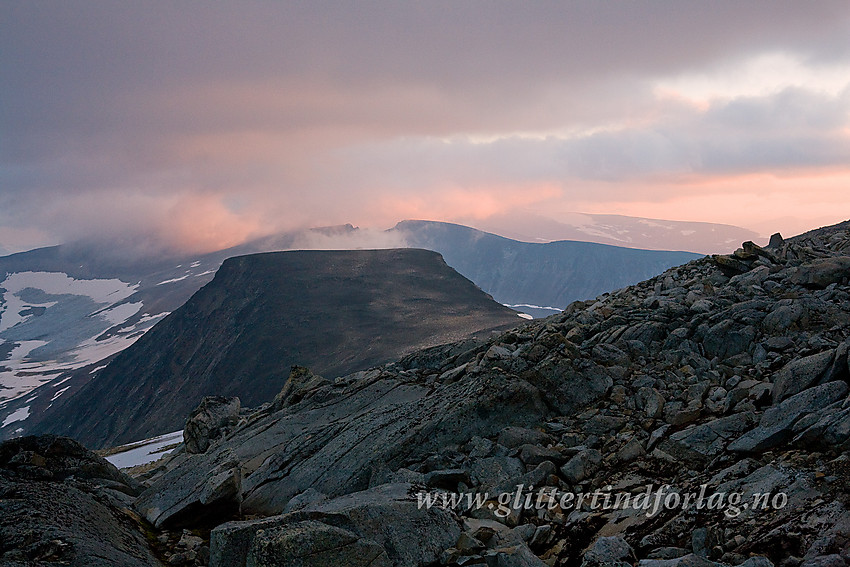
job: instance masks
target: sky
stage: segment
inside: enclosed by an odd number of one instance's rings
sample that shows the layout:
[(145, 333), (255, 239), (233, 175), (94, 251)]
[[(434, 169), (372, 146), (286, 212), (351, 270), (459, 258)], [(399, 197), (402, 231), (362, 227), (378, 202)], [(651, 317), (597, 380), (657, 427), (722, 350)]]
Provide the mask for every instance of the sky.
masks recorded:
[(576, 2), (426, 1), (412, 2), (174, 1), (124, 2), (27, 0), (0, 3), (0, 252), (83, 239), (197, 251), (218, 249), (281, 230), (346, 223), (385, 229), (407, 218), (469, 222), (520, 210), (557, 217), (577, 211), (733, 224), (765, 233), (793, 234), (850, 217), (850, 2), (840, 1), (671, 1)]

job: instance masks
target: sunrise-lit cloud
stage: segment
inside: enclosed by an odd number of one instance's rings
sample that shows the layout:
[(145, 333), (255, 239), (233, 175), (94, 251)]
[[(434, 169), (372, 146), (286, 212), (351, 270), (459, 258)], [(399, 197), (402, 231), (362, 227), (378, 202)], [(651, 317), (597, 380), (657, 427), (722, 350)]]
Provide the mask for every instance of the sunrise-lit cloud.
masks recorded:
[(137, 6), (104, 2), (30, 2), (5, 5), (0, 47), (0, 247), (12, 250), (69, 240), (121, 238), (147, 249), (209, 250), (289, 228), (349, 223), (386, 229), (405, 217), (457, 221), (526, 210), (555, 216), (577, 211), (736, 224), (762, 232), (793, 232), (850, 217), (850, 44), (850, 6), (845, 2), (638, 2), (606, 5), (588, 2), (534, 3), (374, 3), (369, 5), (253, 2), (214, 4), (190, 1)]

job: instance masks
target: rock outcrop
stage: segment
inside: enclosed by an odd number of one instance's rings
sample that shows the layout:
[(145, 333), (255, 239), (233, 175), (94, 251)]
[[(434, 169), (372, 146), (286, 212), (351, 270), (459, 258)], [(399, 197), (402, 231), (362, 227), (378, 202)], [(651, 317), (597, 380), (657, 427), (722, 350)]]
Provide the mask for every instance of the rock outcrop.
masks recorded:
[(9, 567), (37, 565), (70, 565), (80, 567), (155, 567), (161, 565), (149, 548), (142, 522), (129, 508), (140, 488), (139, 484), (107, 462), (71, 439), (52, 436), (17, 438), (0, 445), (0, 565)]
[(238, 397), (227, 398), (218, 396), (210, 396), (202, 399), (200, 404), (189, 416), (184, 427), (183, 434), (186, 452), (192, 454), (205, 452), (212, 442), (223, 437), (238, 424), (241, 405)]

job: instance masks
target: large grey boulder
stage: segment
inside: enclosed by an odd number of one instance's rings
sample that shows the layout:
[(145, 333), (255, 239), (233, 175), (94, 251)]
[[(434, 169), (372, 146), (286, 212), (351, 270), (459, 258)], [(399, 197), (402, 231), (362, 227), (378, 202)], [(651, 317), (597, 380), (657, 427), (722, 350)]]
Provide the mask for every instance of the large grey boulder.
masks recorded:
[(591, 361), (582, 359), (572, 360), (559, 356), (554, 356), (544, 360), (531, 370), (522, 373), (522, 377), (542, 391), (546, 392), (546, 403), (559, 413), (569, 414), (586, 405), (603, 397), (613, 385), (613, 379), (608, 369)]
[(779, 405), (769, 408), (764, 414), (758, 426), (741, 436), (728, 446), (728, 450), (735, 452), (762, 452), (781, 445), (791, 440), (794, 434), (793, 426), (800, 418), (809, 413), (815, 412), (842, 398), (848, 391), (848, 384), (844, 382), (831, 382), (804, 391), (788, 398)]
[(274, 412), (250, 418), (249, 422), (204, 454), (192, 456), (157, 481), (146, 494), (141, 507), (152, 518), (173, 514), (173, 508), (197, 501), (205, 480), (223, 471), (221, 463), (233, 461), (231, 470), (238, 466), (242, 474), (242, 511), (249, 514), (267, 516), (281, 513), (292, 498), (311, 488), (331, 498), (368, 488), (374, 471), (383, 467), (397, 471), (410, 462), (420, 461), (447, 446), (464, 444), (474, 437), (494, 437), (507, 426), (526, 426), (539, 423), (548, 413), (540, 391), (523, 380), (496, 372), (481, 372), (451, 383), (429, 386), (402, 375), (387, 375), (377, 372), (356, 376), (350, 381), (339, 381), (318, 399), (314, 396)]
[(495, 494), (510, 493), (515, 493), (520, 485), (527, 490), (531, 486), (540, 487), (546, 485), (549, 478), (557, 472), (557, 467), (552, 461), (544, 461), (531, 470), (524, 474), (517, 477), (507, 479), (500, 483), (490, 487), (491, 492)]
[(635, 554), (632, 548), (622, 537), (616, 536), (600, 537), (584, 555), (583, 558), (582, 567), (610, 567), (632, 565), (636, 560)]
[(820, 353), (791, 361), (775, 374), (774, 381), (774, 387), (772, 393), (774, 403), (778, 403), (789, 397), (802, 391), (815, 384), (821, 376), (829, 370), (834, 358), (834, 351), (825, 351)]
[(726, 567), (721, 563), (717, 563), (694, 554), (689, 554), (682, 557), (664, 560), (660, 559), (643, 559), (638, 562), (637, 567)]
[(241, 406), (239, 397), (232, 397), (211, 396), (203, 398), (200, 404), (189, 416), (184, 427), (183, 437), (187, 453), (193, 454), (204, 453), (214, 441), (223, 437), (237, 425)]
[(752, 413), (747, 412), (724, 417), (702, 424), (689, 427), (673, 434), (658, 446), (661, 450), (677, 458), (697, 466), (704, 464), (707, 460), (716, 456), (725, 449), (726, 445), (756, 423), (756, 419)]
[(293, 366), (286, 382), (283, 388), (276, 396), (272, 403), (271, 411), (276, 411), (299, 402), (306, 396), (322, 387), (330, 384), (331, 382), (323, 377), (315, 374), (308, 368), (300, 366)]
[(53, 435), (40, 435), (13, 439), (0, 444), (0, 468), (13, 472), (17, 479), (62, 481), (69, 478), (98, 481), (109, 481), (128, 494), (136, 497), (144, 487), (138, 482), (101, 457), (89, 450), (78, 442), (70, 438)]
[(846, 562), (842, 556), (838, 554), (830, 554), (808, 559), (801, 563), (800, 567), (846, 567)]
[(509, 448), (517, 448), (525, 444), (540, 445), (546, 445), (554, 442), (553, 438), (545, 432), (521, 427), (507, 427), (499, 434), (498, 443)]
[(826, 258), (820, 259), (801, 265), (791, 277), (791, 282), (804, 286), (822, 289), (834, 283), (846, 282), (850, 276), (850, 257), (846, 256), (837, 256), (839, 257)]
[(794, 435), (794, 424), (806, 414), (815, 412), (842, 398), (847, 394), (848, 386), (846, 382), (829, 382), (801, 392), (790, 397), (780, 404), (765, 411), (758, 426), (743, 435), (731, 443), (728, 448), (731, 451), (746, 453), (758, 453), (781, 445), (791, 440)]
[(827, 408), (818, 412), (816, 422), (794, 438), (794, 443), (801, 447), (840, 450), (847, 450), (850, 446), (850, 406), (843, 409), (836, 409)]
[(141, 494), (134, 504), (135, 509), (156, 527), (169, 527), (215, 525), (239, 515), (242, 501), (242, 473), (240, 463), (231, 450), (216, 453), (216, 461), (203, 461), (203, 455), (190, 456), (177, 468), (168, 472), (156, 483)]
[(105, 460), (71, 439), (46, 435), (16, 439), (0, 444), (0, 565), (11, 567), (21, 566), (66, 565), (73, 567), (157, 567), (161, 565), (153, 555), (143, 534), (142, 527), (135, 517), (124, 510), (128, 495), (135, 494), (138, 485)]
[(310, 516), (297, 512), (256, 520), (226, 522), (215, 527), (210, 533), (210, 567), (245, 567), (248, 554), (258, 533), (272, 530), (288, 524), (300, 521), (309, 520)]
[(469, 467), (473, 477), (478, 484), (486, 487), (495, 485), (501, 483), (507, 478), (515, 478), (525, 474), (525, 468), (521, 460), (513, 457), (498, 456), (476, 459), (471, 462)]
[(518, 543), (508, 546), (500, 547), (486, 553), (484, 557), (487, 567), (545, 567), (547, 564), (533, 554), (527, 546), (523, 543)]
[(586, 449), (577, 454), (561, 467), (561, 472), (564, 478), (570, 483), (575, 484), (593, 476), (597, 471), (602, 461), (602, 456), (599, 450), (593, 449)]

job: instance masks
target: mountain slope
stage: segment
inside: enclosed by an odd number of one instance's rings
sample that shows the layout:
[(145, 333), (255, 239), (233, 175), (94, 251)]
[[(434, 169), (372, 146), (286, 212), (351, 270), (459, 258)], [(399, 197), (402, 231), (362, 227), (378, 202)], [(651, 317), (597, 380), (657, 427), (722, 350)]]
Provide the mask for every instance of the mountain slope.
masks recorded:
[(520, 242), (455, 224), (426, 221), (402, 221), (392, 230), (403, 235), (408, 245), (434, 250), (441, 253), (449, 265), (477, 284), (499, 302), (510, 305), (525, 304), (535, 306), (555, 308), (532, 313), (550, 315), (573, 301), (588, 299), (654, 276), (668, 268), (684, 263), (700, 256), (694, 253), (639, 250), (585, 242), (562, 241), (547, 243), (532, 243)]
[(0, 257), (0, 438), (12, 437), (26, 430), (28, 419), (39, 415), (60, 397), (72, 395), (116, 354), (132, 344), (170, 312), (179, 307), (201, 287), (210, 281), (224, 259), (241, 254), (290, 248), (298, 237), (298, 233), (284, 233), (232, 248), (201, 255), (128, 257), (102, 244), (80, 243), (49, 247)]
[(305, 365), (330, 378), (374, 366), (422, 347), (460, 340), (478, 331), (514, 324), (519, 320), (517, 313), (499, 304), (445, 264), (438, 254), (423, 249), (360, 251), (311, 251), (268, 253), (227, 259), (211, 283), (117, 357), (76, 395), (57, 404), (45, 414), (36, 429), (72, 436), (91, 446), (117, 444), (181, 428), (186, 415), (204, 395), (240, 396), (244, 405), (257, 405), (280, 390), (292, 364)]

